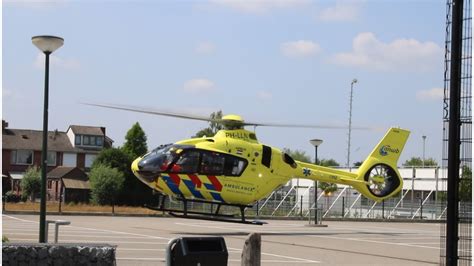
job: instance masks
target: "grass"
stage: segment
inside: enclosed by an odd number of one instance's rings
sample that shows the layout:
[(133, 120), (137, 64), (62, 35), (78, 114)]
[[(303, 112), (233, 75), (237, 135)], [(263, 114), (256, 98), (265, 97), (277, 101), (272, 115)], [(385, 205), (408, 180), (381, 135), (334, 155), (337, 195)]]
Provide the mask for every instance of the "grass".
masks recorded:
[[(97, 205), (87, 204), (66, 204), (62, 203), (61, 209), (63, 213), (72, 212), (95, 213), (112, 213), (112, 206), (108, 205), (101, 206)], [(33, 211), (40, 212), (40, 206), (39, 202), (21, 202), (17, 203), (5, 203), (5, 211)], [(161, 212), (154, 211), (147, 208), (142, 207), (120, 206), (115, 206), (115, 213), (118, 214), (122, 213), (127, 214), (158, 214)], [(55, 202), (47, 202), (46, 208), (47, 212), (52, 212), (57, 213), (59, 210), (59, 203)]]

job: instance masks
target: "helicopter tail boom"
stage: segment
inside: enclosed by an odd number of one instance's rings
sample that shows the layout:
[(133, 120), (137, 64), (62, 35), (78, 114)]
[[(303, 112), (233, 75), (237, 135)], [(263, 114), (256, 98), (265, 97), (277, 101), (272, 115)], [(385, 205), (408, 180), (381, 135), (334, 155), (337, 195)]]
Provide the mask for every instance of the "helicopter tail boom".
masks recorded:
[(408, 138), (410, 132), (406, 130), (395, 128), (391, 128), (377, 145), (359, 168), (357, 172), (348, 172), (337, 169), (319, 166), (302, 162), (298, 162), (299, 167), (298, 171), (303, 174), (305, 178), (325, 182), (349, 185), (353, 187), (366, 197), (376, 201), (380, 201), (393, 196), (399, 192), (403, 186), (403, 181), (397, 169), (397, 162)]

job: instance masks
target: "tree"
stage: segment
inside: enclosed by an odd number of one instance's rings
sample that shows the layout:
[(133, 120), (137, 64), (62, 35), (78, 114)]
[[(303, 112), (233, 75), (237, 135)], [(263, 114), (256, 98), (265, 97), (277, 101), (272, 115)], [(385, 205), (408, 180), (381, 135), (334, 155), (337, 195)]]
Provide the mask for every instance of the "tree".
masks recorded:
[(332, 159), (321, 159), (318, 164), (325, 167), (336, 167), (340, 166), (338, 162), (336, 160)]
[[(210, 123), (209, 121), (209, 127), (202, 129), (196, 133), (193, 137), (193, 138), (208, 137), (213, 137), (219, 130), (223, 129), (223, 126), (219, 123), (211, 121)], [(222, 112), (220, 109), (219, 111), (211, 113), (210, 118), (212, 120), (217, 120), (222, 119)]]
[(284, 148), (283, 151), (284, 152), (291, 156), (293, 159), (301, 162), (312, 163), (310, 156), (306, 155), (307, 154), (303, 151), (297, 150), (293, 151), (287, 148)]
[(105, 165), (116, 169), (123, 174), (125, 180), (123, 184), (123, 188), (120, 192), (116, 203), (122, 205), (137, 206), (147, 204), (152, 204), (156, 201), (152, 189), (142, 183), (139, 179), (135, 177), (131, 170), (131, 165), (134, 159), (130, 154), (119, 148), (109, 148), (101, 151), (96, 158), (92, 166), (93, 168), (98, 165)]
[(463, 166), (462, 169), (462, 173), (460, 178), (459, 187), (459, 200), (462, 201), (467, 202), (471, 202), (472, 198), (472, 173), (471, 169), (467, 166)]
[(101, 164), (96, 164), (91, 170), (89, 178), (91, 187), (91, 202), (101, 205), (108, 204), (114, 205), (116, 201), (117, 197), (123, 186), (124, 180), (124, 176), (118, 169), (109, 167), (109, 166)]
[[(403, 166), (408, 167), (422, 167), (423, 165), (423, 159), (422, 159), (419, 157), (413, 157), (408, 160), (405, 161), (405, 163), (403, 163)], [(427, 167), (431, 167), (436, 166), (438, 165), (436, 161), (432, 158), (429, 158), (424, 160), (424, 166)]]
[(147, 138), (145, 133), (138, 122), (136, 122), (128, 131), (125, 137), (125, 142), (123, 147), (122, 148), (125, 152), (129, 154), (131, 157), (136, 158), (143, 155), (148, 151), (147, 144)]
[(330, 196), (333, 192), (337, 191), (337, 185), (334, 183), (320, 182), (319, 181), (318, 186), (323, 192), (326, 196)]
[(26, 171), (21, 181), (20, 186), (22, 191), (22, 195), (26, 197), (30, 197), (31, 201), (32, 201), (36, 198), (36, 194), (40, 192), (41, 186), (41, 181), (40, 177), (41, 175), (40, 170), (38, 167), (34, 166), (35, 167), (29, 167)]
[(131, 164), (134, 158), (128, 153), (123, 150), (125, 149), (115, 148), (108, 148), (102, 150), (95, 159), (92, 165), (92, 168), (99, 164), (106, 165), (112, 168), (116, 168), (125, 175), (132, 175)]
[(359, 161), (352, 164), (354, 165), (352, 166), (356, 167), (360, 167), (363, 163), (365, 161)]

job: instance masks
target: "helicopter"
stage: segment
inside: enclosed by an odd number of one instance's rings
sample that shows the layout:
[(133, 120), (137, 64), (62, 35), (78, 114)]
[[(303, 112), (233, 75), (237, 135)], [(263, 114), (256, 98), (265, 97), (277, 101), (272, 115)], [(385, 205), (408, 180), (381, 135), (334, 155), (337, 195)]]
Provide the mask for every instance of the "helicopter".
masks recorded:
[[(265, 222), (254, 220), (246, 220), (245, 209), (250, 208), (257, 202), (284, 185), (293, 178), (301, 178), (350, 186), (366, 197), (378, 202), (396, 195), (403, 188), (403, 181), (397, 168), (397, 163), (410, 133), (407, 129), (390, 128), (355, 173), (294, 160), (290, 155), (279, 149), (259, 142), (255, 133), (244, 128), (246, 126), (298, 127), (315, 128), (346, 128), (338, 126), (266, 123), (245, 122), (239, 115), (225, 115), (220, 120), (202, 116), (123, 105), (86, 103), (86, 105), (157, 115), (219, 123), (223, 128), (212, 137), (192, 138), (160, 146), (134, 160), (131, 166), (134, 175), (142, 182), (160, 194), (161, 198), (158, 207), (147, 206), (151, 209), (166, 212), (176, 217), (261, 225)], [(200, 212), (188, 210), (188, 202), (197, 202), (217, 205), (216, 211)], [(170, 196), (184, 203), (182, 209), (169, 209), (165, 207), (166, 196)], [(240, 209), (240, 220), (232, 215), (220, 213), (221, 206), (232, 206)]]

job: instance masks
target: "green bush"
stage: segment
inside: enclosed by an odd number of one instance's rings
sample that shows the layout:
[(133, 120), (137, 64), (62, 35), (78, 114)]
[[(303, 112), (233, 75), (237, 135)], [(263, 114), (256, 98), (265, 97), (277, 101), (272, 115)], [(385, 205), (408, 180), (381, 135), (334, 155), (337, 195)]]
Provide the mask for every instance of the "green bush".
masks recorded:
[(9, 242), (9, 241), (8, 237), (7, 237), (3, 235), (2, 236), (2, 243)]
[(19, 202), (21, 198), (19, 197), (21, 196), (17, 195), (12, 191), (8, 191), (5, 195), (5, 201), (7, 202), (11, 202), (15, 203)]
[(34, 166), (35, 167), (30, 167), (26, 170), (25, 174), (22, 179), (20, 185), (22, 192), (22, 196), (30, 197), (32, 202), (33, 201), (35, 200), (36, 194), (40, 192), (41, 187), (41, 183), (40, 176), (41, 175), (40, 170), (38, 167)]
[(98, 164), (93, 167), (89, 176), (91, 188), (91, 201), (100, 205), (104, 205), (109, 204), (114, 205), (118, 194), (121, 190), (125, 179), (123, 173), (116, 169), (102, 164)]

